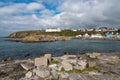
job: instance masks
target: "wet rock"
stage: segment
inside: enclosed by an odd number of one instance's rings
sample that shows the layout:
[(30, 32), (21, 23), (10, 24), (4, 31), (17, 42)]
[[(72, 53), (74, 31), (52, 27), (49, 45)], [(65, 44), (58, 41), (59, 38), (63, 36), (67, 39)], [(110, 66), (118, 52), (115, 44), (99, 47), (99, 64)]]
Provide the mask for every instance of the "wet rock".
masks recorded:
[(48, 59), (45, 57), (41, 57), (39, 58), (35, 58), (35, 66), (40, 67), (40, 66), (44, 66), (47, 67), (48, 65)]
[(29, 57), (31, 55), (29, 54), (25, 54), (24, 58), (25, 57)]
[(32, 72), (30, 71), (26, 73), (25, 76), (27, 78), (31, 78), (32, 76)]
[(11, 58), (7, 58), (3, 60), (2, 61), (2, 62), (11, 61), (13, 60)]
[(73, 66), (68, 62), (64, 61), (60, 62), (62, 63), (62, 67), (63, 67), (65, 71), (68, 71), (73, 69)]

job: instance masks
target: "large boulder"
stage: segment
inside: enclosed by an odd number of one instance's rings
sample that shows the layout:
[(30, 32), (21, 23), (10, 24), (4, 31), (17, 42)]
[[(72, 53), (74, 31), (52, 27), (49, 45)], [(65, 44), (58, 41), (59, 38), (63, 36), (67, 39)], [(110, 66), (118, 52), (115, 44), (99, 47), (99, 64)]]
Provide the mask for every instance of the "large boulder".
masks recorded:
[(64, 68), (65, 71), (68, 71), (73, 69), (73, 67), (70, 63), (66, 61), (62, 61), (61, 63), (63, 68)]
[(44, 66), (47, 67), (48, 65), (48, 59), (45, 57), (38, 57), (40, 58), (35, 58), (35, 66), (40, 67), (40, 66)]
[(32, 63), (22, 63), (19, 65), (21, 65), (23, 69), (27, 70), (27, 71), (33, 68), (34, 66), (34, 64)]

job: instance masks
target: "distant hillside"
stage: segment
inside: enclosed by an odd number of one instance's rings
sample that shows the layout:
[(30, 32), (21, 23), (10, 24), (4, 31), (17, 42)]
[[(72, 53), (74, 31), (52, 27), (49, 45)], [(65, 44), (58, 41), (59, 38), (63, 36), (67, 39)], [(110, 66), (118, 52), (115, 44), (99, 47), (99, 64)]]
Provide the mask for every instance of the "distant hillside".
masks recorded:
[(23, 38), (27, 36), (41, 35), (48, 35), (61, 36), (75, 36), (76, 34), (76, 32), (69, 30), (64, 30), (60, 32), (47, 32), (39, 30), (35, 30), (31, 31), (23, 31), (15, 32), (7, 36), (10, 38)]
[[(30, 31), (23, 31), (15, 32), (9, 35), (8, 37), (11, 38), (23, 38), (27, 36), (41, 35), (47, 35), (60, 36), (69, 36), (67, 37), (72, 36), (73, 37), (77, 35), (81, 35), (79, 34), (84, 35), (86, 33), (91, 34), (89, 35), (98, 33), (104, 35), (105, 35), (106, 32), (107, 32), (109, 31), (104, 31), (103, 33), (103, 31), (99, 32), (95, 31), (77, 31), (67, 30), (63, 30), (60, 32), (46, 32), (43, 30), (32, 30)], [(117, 31), (120, 32), (120, 30)], [(116, 33), (116, 32), (115, 31), (115, 33)]]

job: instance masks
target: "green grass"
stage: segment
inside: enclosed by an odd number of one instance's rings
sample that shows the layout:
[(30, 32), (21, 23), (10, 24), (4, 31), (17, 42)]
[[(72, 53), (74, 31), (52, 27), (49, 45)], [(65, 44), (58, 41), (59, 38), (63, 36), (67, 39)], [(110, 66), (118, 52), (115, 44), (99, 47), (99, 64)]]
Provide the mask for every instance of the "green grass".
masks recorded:
[(50, 63), (53, 64), (59, 64), (60, 62), (56, 60), (54, 60)]

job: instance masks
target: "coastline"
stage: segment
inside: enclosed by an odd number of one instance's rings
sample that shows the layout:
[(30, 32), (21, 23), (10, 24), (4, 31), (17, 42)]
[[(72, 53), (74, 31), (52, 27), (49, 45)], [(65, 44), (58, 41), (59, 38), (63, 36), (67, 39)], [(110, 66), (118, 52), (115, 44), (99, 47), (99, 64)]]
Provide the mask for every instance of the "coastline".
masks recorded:
[(68, 37), (64, 37), (66, 36), (62, 37), (64, 36), (57, 38), (59, 39), (53, 38), (51, 41), (48, 37), (48, 39), (44, 39), (44, 38), (40, 40), (34, 40), (26, 39), (26, 40), (23, 38), (9, 38), (8, 37), (9, 41), (19, 42), (28, 43), (32, 43), (45, 42), (49, 42), (62, 41), (66, 41), (74, 39), (83, 40), (107, 40), (116, 41), (120, 41), (120, 39), (118, 38), (82, 38)]
[[(111, 80), (109, 79), (115, 80), (119, 80), (120, 78), (120, 69), (119, 71), (120, 65), (120, 53), (111, 53), (113, 54), (105, 53), (84, 53), (86, 54), (73, 55), (65, 54), (62, 56), (53, 57), (51, 54), (44, 54), (44, 56), (40, 56), (33, 59), (19, 60), (14, 60), (8, 59), (1, 61), (0, 62), (0, 79), (9, 80), (33, 80), (31, 79), (36, 80), (53, 79), (53, 80), (57, 79), (58, 80), (62, 80), (66, 79), (71, 80), (82, 79), (83, 77), (87, 79), (85, 80), (99, 80), (97, 79), (103, 80), (101, 79), (107, 80)], [(46, 60), (49, 60), (49, 63), (46, 62)], [(59, 68), (62, 66), (64, 68)], [(47, 74), (50, 72), (52, 74)], [(76, 62), (77, 59), (77, 64)], [(12, 75), (11, 73), (12, 71)], [(64, 74), (64, 78), (63, 76)], [(109, 74), (109, 78), (108, 76)], [(73, 64), (75, 65), (72, 65)], [(42, 65), (44, 66), (41, 66)], [(80, 76), (82, 77), (79, 77)]]

